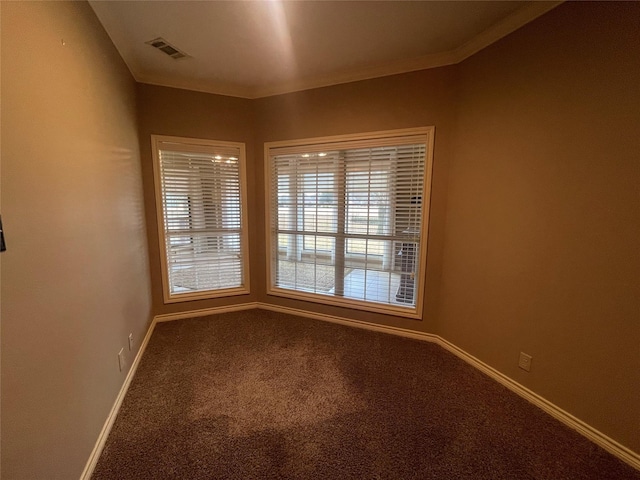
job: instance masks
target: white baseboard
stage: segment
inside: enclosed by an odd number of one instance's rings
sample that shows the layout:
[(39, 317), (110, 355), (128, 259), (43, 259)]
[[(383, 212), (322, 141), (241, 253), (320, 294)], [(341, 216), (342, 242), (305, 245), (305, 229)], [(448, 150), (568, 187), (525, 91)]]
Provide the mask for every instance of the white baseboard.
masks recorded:
[(587, 438), (618, 458), (640, 471), (640, 454), (634, 452), (532, 391), (461, 349), (437, 335), (376, 324), (291, 308), (259, 303), (258, 308), (310, 318), (390, 334), (436, 343), (520, 396)]
[(81, 475), (80, 480), (90, 480), (91, 477), (105, 445), (107, 439), (129, 387), (134, 377), (139, 364), (148, 343), (152, 335), (156, 322), (154, 318), (143, 340), (134, 360), (124, 381), (113, 406), (100, 433), (97, 441)]
[(634, 452), (571, 414), (488, 365), (442, 338), (439, 337), (439, 344), (444, 348), (520, 396), (541, 409), (553, 417), (584, 436), (591, 441), (636, 469), (640, 471), (640, 454)]
[(258, 308), (258, 302), (251, 302), (225, 306), (214, 307), (183, 312), (165, 314), (161, 314), (154, 317), (154, 322), (163, 322), (191, 318), (207, 316), (212, 315)]
[(128, 373), (124, 381), (113, 406), (107, 418), (83, 471), (79, 480), (90, 480), (96, 465), (101, 455), (107, 439), (129, 387), (135, 375), (138, 366), (157, 323), (182, 319), (191, 318), (236, 311), (254, 309), (258, 306), (257, 302), (218, 307), (185, 312), (158, 315), (154, 317)]
[(634, 468), (640, 471), (640, 455), (614, 440), (532, 391), (437, 335), (340, 317), (258, 302), (247, 303), (155, 316), (129, 372), (83, 472), (80, 480), (89, 480), (95, 467), (117, 414), (142, 356), (155, 327), (156, 323), (251, 309), (261, 309), (309, 318), (384, 333), (436, 343), (442, 347), (541, 409)]
[(346, 319), (341, 317), (307, 311), (286, 307), (262, 303), (258, 303), (256, 308), (308, 318), (359, 328), (415, 339), (432, 342), (439, 342), (439, 337), (432, 334), (394, 327), (377, 324), (363, 321)]

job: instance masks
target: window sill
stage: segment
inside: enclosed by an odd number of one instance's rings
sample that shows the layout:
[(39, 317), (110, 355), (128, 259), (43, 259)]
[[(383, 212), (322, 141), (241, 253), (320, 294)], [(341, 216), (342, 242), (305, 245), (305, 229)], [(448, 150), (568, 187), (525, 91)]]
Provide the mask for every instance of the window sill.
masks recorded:
[(297, 300), (341, 307), (390, 315), (418, 320), (422, 320), (422, 308), (420, 305), (412, 306), (398, 306), (379, 303), (351, 298), (337, 297), (330, 294), (325, 294), (301, 291), (273, 286), (267, 289), (267, 294), (275, 296)]
[(177, 303), (191, 301), (228, 297), (242, 295), (246, 295), (250, 293), (249, 289), (245, 287), (238, 287), (234, 288), (193, 292), (189, 292), (169, 294), (168, 292), (164, 292), (164, 304)]

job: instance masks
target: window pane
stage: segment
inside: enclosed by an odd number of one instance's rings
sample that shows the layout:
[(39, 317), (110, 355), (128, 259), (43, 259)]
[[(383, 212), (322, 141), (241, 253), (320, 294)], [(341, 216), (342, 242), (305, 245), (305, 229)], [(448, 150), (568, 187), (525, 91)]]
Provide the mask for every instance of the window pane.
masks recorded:
[(425, 186), (427, 134), (422, 142), (394, 142), (385, 137), (376, 145), (376, 139), (346, 141), (346, 148), (337, 148), (338, 142), (325, 145), (310, 143), (310, 147), (277, 147), (270, 156), (272, 183), (275, 190), (272, 206), (272, 225), (274, 229), (277, 256), (272, 259), (273, 287), (332, 296), (360, 301), (415, 309), (417, 287), (424, 273), (419, 271), (421, 247), (426, 239), (421, 238), (423, 213), (422, 204)]
[(213, 292), (243, 287), (245, 283), (243, 251), (244, 228), (241, 201), (243, 188), (241, 174), (241, 144), (230, 144), (218, 145), (214, 142), (190, 143), (190, 139), (178, 139), (171, 137), (153, 136), (154, 147), (154, 161), (160, 177), (159, 191), (162, 197), (163, 232), (166, 263), (166, 273), (163, 266), (163, 281), (165, 285), (165, 300), (198, 294), (201, 299)]
[(242, 284), (242, 268), (240, 242), (240, 236), (236, 234), (231, 235), (203, 236), (192, 238), (191, 243), (172, 248), (171, 256), (172, 260), (170, 272), (171, 286), (172, 293), (228, 288), (232, 286), (238, 286)]

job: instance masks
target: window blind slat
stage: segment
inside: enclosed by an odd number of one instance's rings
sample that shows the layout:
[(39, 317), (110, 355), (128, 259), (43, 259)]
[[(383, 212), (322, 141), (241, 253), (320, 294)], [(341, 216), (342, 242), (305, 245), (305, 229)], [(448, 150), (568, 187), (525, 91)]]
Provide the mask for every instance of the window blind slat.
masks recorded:
[(425, 188), (427, 139), (424, 134), (383, 138), (276, 147), (269, 149), (272, 235), (271, 281), (273, 287), (410, 308), (416, 307), (415, 289), (421, 286), (420, 253), (425, 239), (421, 238), (423, 213), (422, 204)]
[(244, 233), (242, 209), (241, 150), (239, 146), (190, 143), (188, 138), (184, 143), (179, 141), (157, 141), (157, 159), (160, 176), (167, 282), (170, 296), (190, 295), (199, 293), (243, 287), (245, 283), (243, 237)]

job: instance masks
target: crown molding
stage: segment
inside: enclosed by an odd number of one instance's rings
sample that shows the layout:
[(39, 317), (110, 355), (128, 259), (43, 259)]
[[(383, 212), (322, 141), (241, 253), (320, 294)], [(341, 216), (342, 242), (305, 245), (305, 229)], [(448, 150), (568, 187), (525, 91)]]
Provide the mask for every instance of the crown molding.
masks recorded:
[(474, 37), (469, 41), (457, 48), (451, 52), (456, 64), (466, 59), (495, 42), (501, 39), (556, 7), (560, 5), (564, 1), (535, 1), (517, 10)]
[(369, 67), (337, 72), (308, 79), (290, 81), (254, 89), (251, 98), (259, 98), (290, 93), (371, 79), (450, 65), (456, 63), (456, 58), (451, 51), (414, 58), (401, 60)]
[(255, 99), (297, 92), (365, 80), (457, 64), (513, 32), (563, 3), (563, 1), (534, 1), (519, 9), (474, 37), (469, 41), (457, 48), (449, 51), (386, 63), (373, 66), (332, 73), (317, 77), (280, 82), (269, 85), (253, 87), (221, 82), (165, 78), (160, 78), (140, 72), (131, 72), (137, 82), (154, 85), (249, 99)]
[(253, 89), (248, 98), (259, 98), (289, 93), (370, 79), (457, 64), (544, 14), (562, 3), (562, 1), (533, 2), (526, 6), (519, 9), (474, 37), (469, 41), (456, 49), (440, 53), (386, 63), (371, 67), (343, 71), (310, 79), (287, 82)]
[(255, 89), (235, 84), (209, 81), (201, 81), (181, 79), (175, 79), (164, 77), (151, 76), (140, 72), (132, 73), (136, 82), (146, 84), (164, 87), (175, 88), (205, 93), (249, 99), (259, 98), (254, 95)]

